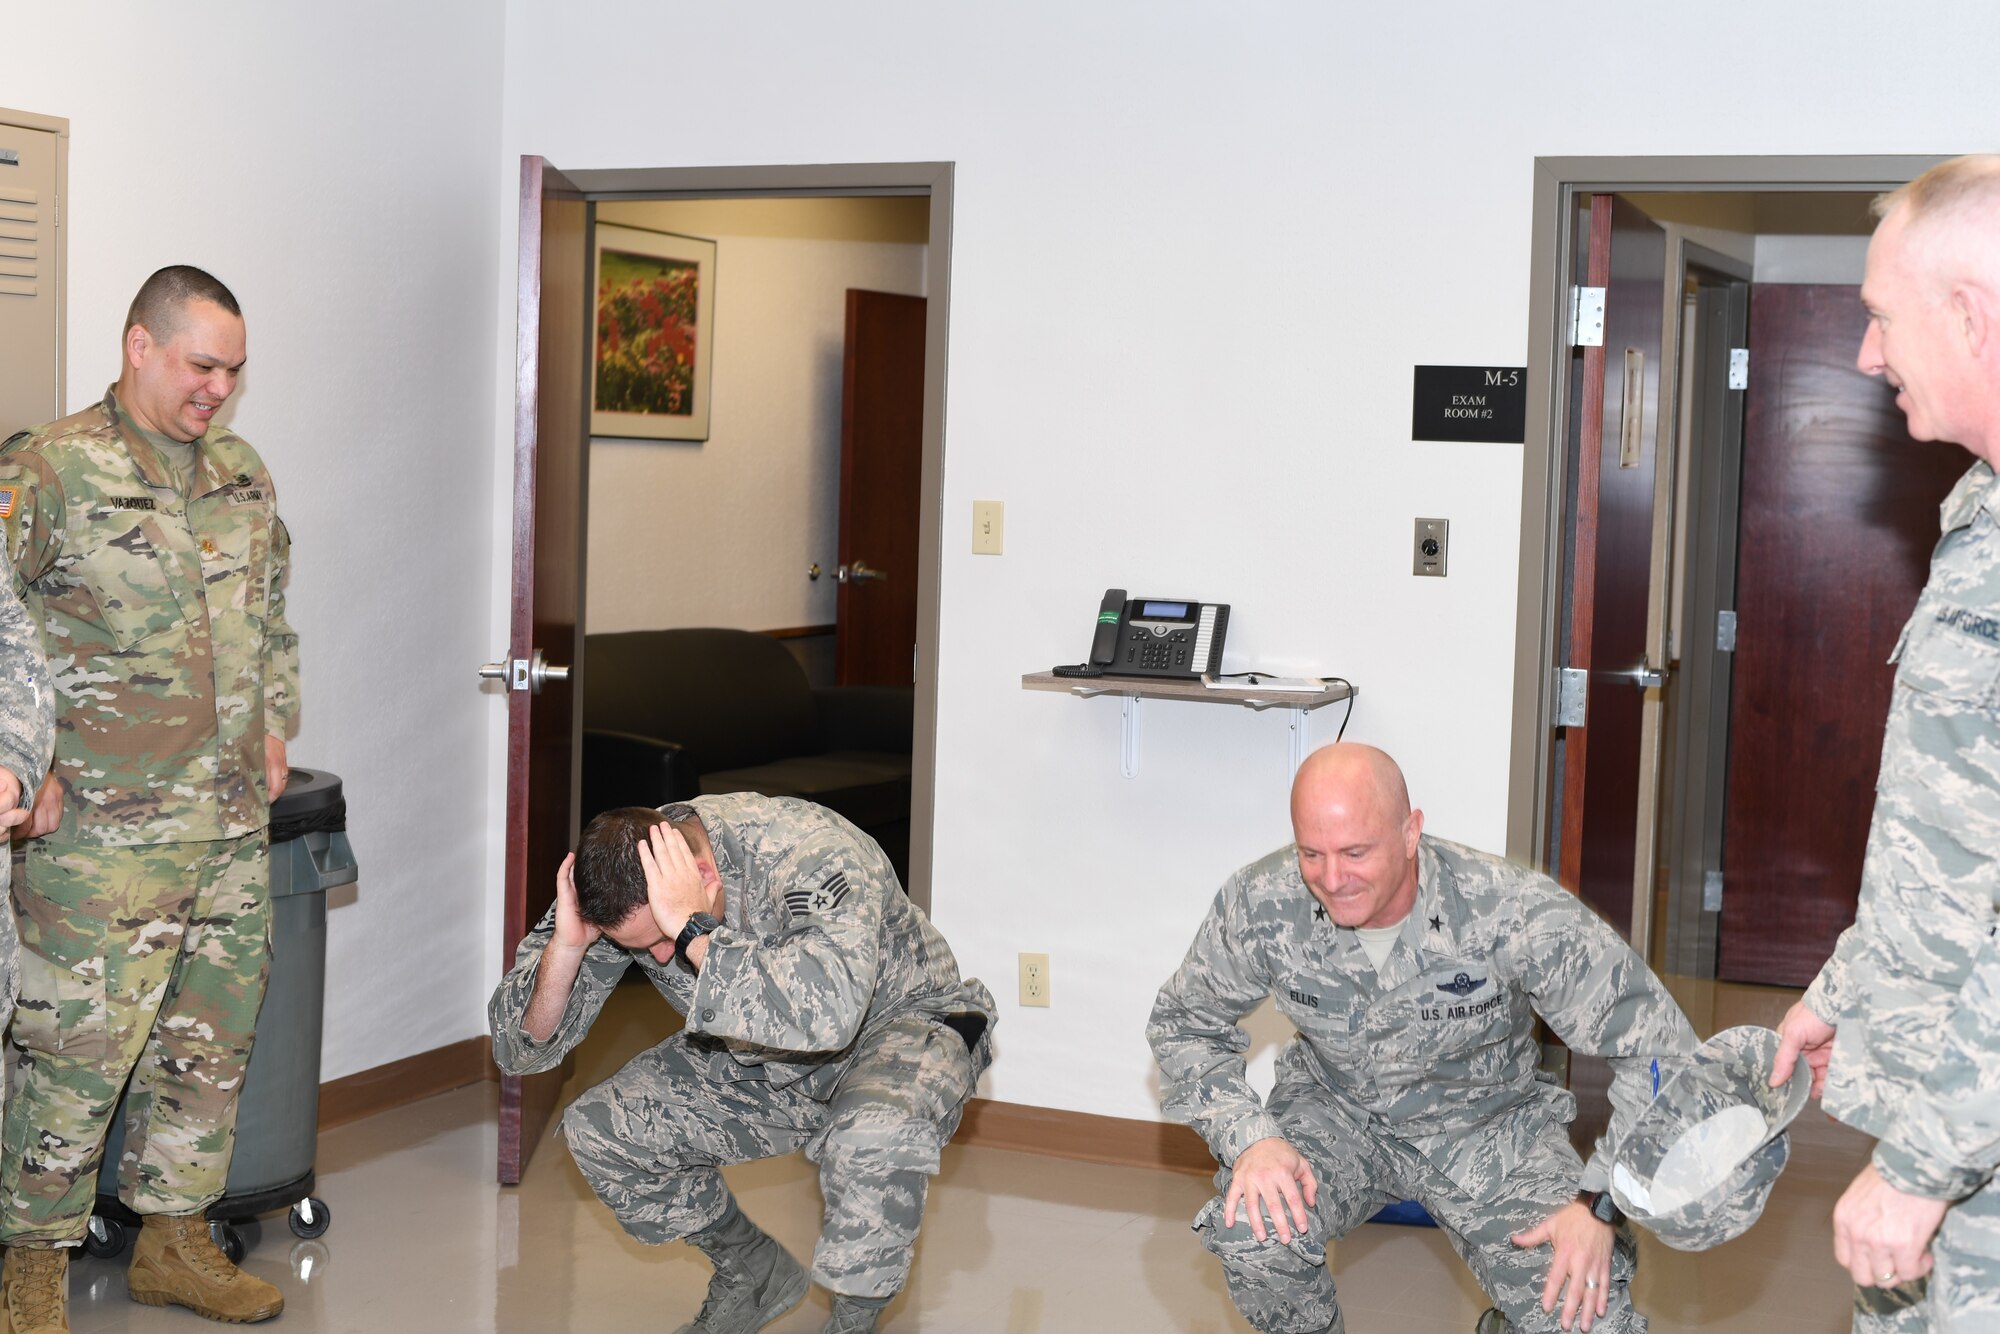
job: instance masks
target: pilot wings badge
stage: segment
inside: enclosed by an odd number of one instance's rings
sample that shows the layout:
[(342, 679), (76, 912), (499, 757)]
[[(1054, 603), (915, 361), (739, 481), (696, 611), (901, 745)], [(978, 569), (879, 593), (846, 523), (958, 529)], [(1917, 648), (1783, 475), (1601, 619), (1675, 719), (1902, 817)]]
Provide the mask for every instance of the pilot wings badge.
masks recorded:
[(824, 915), (839, 905), (849, 893), (849, 886), (844, 874), (836, 872), (816, 888), (793, 890), (783, 897), (791, 916)]
[(1442, 992), (1455, 995), (1461, 999), (1485, 985), (1487, 978), (1473, 979), (1461, 971), (1449, 982), (1437, 984), (1436, 989)]

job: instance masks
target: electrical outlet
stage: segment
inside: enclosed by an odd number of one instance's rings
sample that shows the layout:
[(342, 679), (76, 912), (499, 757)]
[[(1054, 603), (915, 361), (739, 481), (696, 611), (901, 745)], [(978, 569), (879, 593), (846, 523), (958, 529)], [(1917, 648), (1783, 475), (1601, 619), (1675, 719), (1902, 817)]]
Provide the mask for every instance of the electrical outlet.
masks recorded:
[(973, 554), (1002, 554), (1004, 533), (1004, 501), (974, 501), (972, 550)]
[(1019, 1004), (1023, 1006), (1046, 1007), (1050, 1006), (1050, 989), (1049, 956), (1044, 953), (1020, 953), (1019, 957)]

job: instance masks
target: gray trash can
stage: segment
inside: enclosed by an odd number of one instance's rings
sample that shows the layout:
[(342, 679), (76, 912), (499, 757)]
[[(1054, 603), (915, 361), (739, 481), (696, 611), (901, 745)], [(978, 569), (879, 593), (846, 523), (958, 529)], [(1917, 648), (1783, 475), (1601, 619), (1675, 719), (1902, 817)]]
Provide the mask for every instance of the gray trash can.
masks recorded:
[[(324, 1203), (313, 1197), (326, 951), (326, 889), (355, 882), (359, 871), (345, 832), (345, 803), (340, 779), (330, 772), (293, 768), (285, 793), (272, 808), (270, 859), (272, 950), (269, 979), (238, 1110), (236, 1142), (223, 1198), (208, 1211), (220, 1246), (239, 1259), (244, 1243), (234, 1224), (289, 1206), (292, 1231), (303, 1237), (318, 1237), (331, 1219)], [(108, 1134), (95, 1211), (84, 1246), (94, 1255), (113, 1255), (122, 1251), (137, 1218), (116, 1196), (117, 1164), (122, 1150), (125, 1110), (122, 1098)]]

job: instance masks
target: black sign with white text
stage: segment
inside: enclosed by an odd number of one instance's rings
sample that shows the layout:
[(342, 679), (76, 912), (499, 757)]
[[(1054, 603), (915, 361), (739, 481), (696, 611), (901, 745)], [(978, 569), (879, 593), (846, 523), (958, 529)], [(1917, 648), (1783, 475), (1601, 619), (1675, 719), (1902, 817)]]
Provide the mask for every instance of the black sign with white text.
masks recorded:
[(1525, 438), (1526, 368), (1506, 367), (1418, 366), (1414, 368), (1412, 439), (1422, 441), (1523, 443)]

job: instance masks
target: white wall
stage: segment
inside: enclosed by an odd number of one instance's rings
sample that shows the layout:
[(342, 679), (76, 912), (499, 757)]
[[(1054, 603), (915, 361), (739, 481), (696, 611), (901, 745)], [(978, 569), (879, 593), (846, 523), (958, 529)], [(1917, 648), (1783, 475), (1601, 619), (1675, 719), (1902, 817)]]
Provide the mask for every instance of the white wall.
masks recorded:
[[(992, 1097), (1136, 1118), (1156, 1115), (1155, 1076), (1140, 1035), (1154, 990), (1178, 960), (1216, 885), (1232, 867), (1287, 839), (1284, 718), (1203, 706), (1147, 705), (1141, 776), (1117, 776), (1118, 706), (1020, 691), (1020, 672), (1077, 658), (1103, 587), (1232, 601), (1231, 663), (1343, 672), (1363, 687), (1351, 734), (1398, 753), (1436, 832), (1493, 848), (1503, 844), (1519, 515), (1520, 448), (1410, 443), (1413, 363), (1519, 364), (1526, 358), (1531, 165), (1534, 155), (1949, 152), (1987, 142), (1998, 16), (1964, 4), (1905, 7), (1888, 42), (1878, 8), (1851, 2), (1752, 7), (1706, 0), (1669, 9), (1505, 10), (1468, 2), (1375, 6), (1027, 2), (999, 7), (782, 2), (757, 9), (585, 0), (560, 7), (510, 0), (505, 155), (534, 151), (568, 168), (947, 159), (956, 162), (946, 460), (935, 916), (964, 964), (1011, 997), (1017, 950), (1052, 954), (1053, 1008), (1004, 1011)], [(698, 109), (667, 135), (655, 127), (651, 86), (597, 77), (604, 31), (702, 52), (676, 68), (676, 105)], [(1414, 515), (1449, 516), (1455, 548), (1450, 579), (1413, 580), (1406, 555)], [(1006, 500), (1008, 555), (973, 559), (965, 530), (973, 498)], [(1714, 30), (1732, 38), (1683, 70), (1657, 57)]]
[(1757, 236), (1755, 244), (1754, 281), (1759, 283), (1844, 284), (1857, 285), (1863, 281), (1867, 244), (1867, 237), (1775, 234)]
[(289, 607), (303, 644), (303, 726), (292, 759), (343, 776), (362, 881), (331, 913), (323, 1074), (330, 1079), (476, 1033), (498, 937), (483, 926), (494, 832), (486, 799), (488, 701), (477, 690), (472, 668), (496, 650), (488, 602), (492, 481), (505, 456), (495, 447), (492, 283), (498, 262), (492, 205), (498, 181), (502, 16), (480, 0), (410, 6), (375, 0), (328, 6), (231, 4), (193, 18), (175, 6), (103, 2), (6, 7), (0, 50), (0, 103), (70, 119), (68, 404), (89, 404), (116, 375), (121, 319), (139, 282), (162, 263), (190, 262), (213, 270), (245, 305), (250, 359), (229, 419), (267, 459), (296, 548)]
[[(899, 217), (890, 217), (872, 231), (849, 221), (881, 212), (876, 200), (785, 200), (729, 204), (723, 225), (744, 225), (746, 209), (766, 213), (764, 235), (722, 232), (705, 224), (699, 203), (625, 202), (601, 204), (598, 220), (710, 237), (717, 241), (715, 338), (709, 440), (700, 443), (592, 440), (586, 625), (590, 633), (703, 625), (760, 630), (833, 623), (835, 616), (841, 408), (846, 289), (850, 287), (922, 295), (926, 247), (921, 244), (859, 237), (894, 235)], [(828, 574), (810, 582), (806, 569), (817, 561)], [(902, 214), (909, 200), (881, 201)]]

